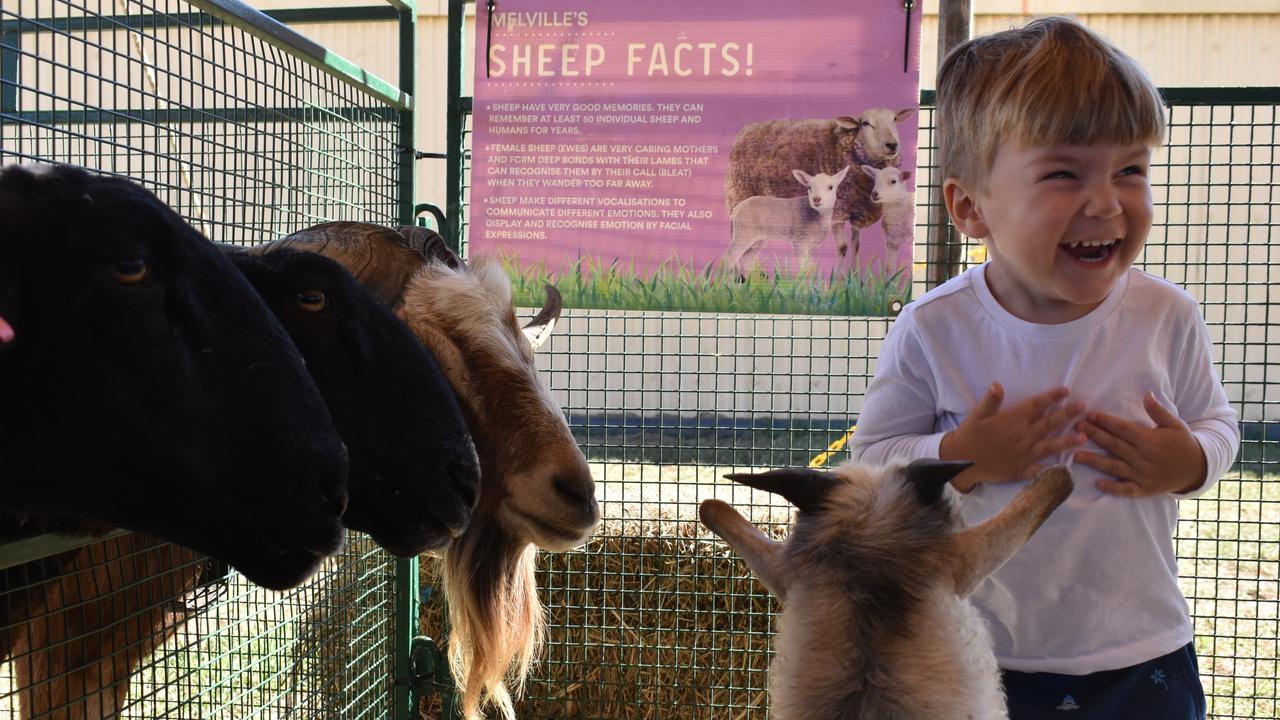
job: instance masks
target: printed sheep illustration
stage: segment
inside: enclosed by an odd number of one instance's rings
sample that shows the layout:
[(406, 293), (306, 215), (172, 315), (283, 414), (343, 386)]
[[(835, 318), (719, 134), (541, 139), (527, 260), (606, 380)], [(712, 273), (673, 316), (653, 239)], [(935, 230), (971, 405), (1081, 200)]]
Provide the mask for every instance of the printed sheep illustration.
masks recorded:
[[(727, 208), (731, 214), (739, 203), (753, 196), (792, 197), (799, 195), (792, 179), (792, 168), (807, 168), (831, 174), (846, 165), (882, 168), (900, 163), (900, 145), (897, 124), (914, 115), (915, 108), (893, 111), (886, 108), (871, 108), (857, 117), (843, 116), (833, 119), (777, 119), (749, 124), (737, 135), (731, 148), (725, 190)], [(833, 214), (838, 254), (849, 261), (857, 257), (860, 231), (881, 218), (881, 207), (870, 200), (872, 180), (864, 174), (855, 172), (848, 175), (838, 190), (838, 200)], [(845, 223), (851, 228), (847, 237), (841, 228)]]
[(919, 460), (906, 465), (873, 466), (848, 463), (831, 472), (799, 468), (727, 476), (737, 482), (783, 496), (799, 510), (786, 542), (771, 540), (729, 505), (716, 499), (704, 500), (699, 510), (702, 522), (741, 555), (758, 579), (783, 602), (769, 678), (770, 717), (776, 720), (846, 720), (850, 718), (911, 718), (915, 720), (999, 720), (1009, 717), (988, 629), (967, 597), (982, 580), (1001, 566), (1072, 492), (1071, 472), (1062, 464), (1044, 470), (991, 519), (972, 527), (962, 527), (945, 485), (971, 463)]
[(882, 212), (881, 222), (885, 237), (885, 251), (884, 270), (892, 269), (896, 263), (900, 248), (904, 245), (910, 243), (914, 235), (914, 192), (908, 189), (906, 181), (912, 177), (911, 171), (904, 171), (892, 166), (880, 169), (864, 164), (860, 169), (875, 182), (870, 197), (872, 202), (880, 207)]
[(792, 171), (794, 178), (809, 191), (806, 195), (790, 198), (753, 196), (738, 204), (732, 212), (730, 245), (722, 260), (722, 267), (734, 269), (740, 279), (756, 268), (759, 255), (771, 239), (787, 239), (795, 248), (798, 274), (804, 275), (813, 272), (812, 253), (832, 229), (833, 210), (837, 201), (837, 190), (850, 168), (846, 166), (834, 175), (819, 173), (812, 175), (796, 168)]

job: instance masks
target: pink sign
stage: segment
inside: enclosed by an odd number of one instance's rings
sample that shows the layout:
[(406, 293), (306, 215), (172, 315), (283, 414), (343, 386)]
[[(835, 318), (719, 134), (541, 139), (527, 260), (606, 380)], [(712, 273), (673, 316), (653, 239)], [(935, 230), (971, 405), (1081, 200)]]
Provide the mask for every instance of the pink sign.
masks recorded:
[(898, 0), (781, 2), (597, 1), (575, 8), (544, 0), (499, 0), (492, 16), (478, 2), (469, 253), (500, 256), (530, 302), (538, 302), (543, 279), (558, 284), (569, 307), (851, 314), (885, 314), (905, 299), (911, 270), (919, 81), (919, 10)]

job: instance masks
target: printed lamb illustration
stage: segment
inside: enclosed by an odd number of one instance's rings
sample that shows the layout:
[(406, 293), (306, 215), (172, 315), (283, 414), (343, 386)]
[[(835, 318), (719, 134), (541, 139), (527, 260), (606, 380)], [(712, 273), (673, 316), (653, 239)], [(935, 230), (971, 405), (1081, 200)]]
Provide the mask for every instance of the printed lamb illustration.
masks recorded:
[(831, 472), (802, 468), (727, 476), (740, 483), (783, 496), (799, 510), (786, 542), (771, 540), (729, 505), (713, 498), (702, 502), (701, 522), (729, 543), (766, 587), (783, 602), (769, 679), (772, 720), (846, 720), (852, 718), (909, 718), (913, 720), (1004, 719), (1008, 717), (989, 631), (967, 596), (1020, 548), (1072, 491), (1071, 471), (1060, 465), (1044, 470), (996, 515), (975, 527), (962, 528), (945, 485), (970, 463), (919, 460), (907, 465), (872, 466), (849, 463)]
[[(731, 214), (738, 204), (753, 196), (793, 197), (799, 194), (791, 178), (792, 168), (810, 168), (818, 172), (835, 173), (840, 167), (867, 165), (877, 168), (900, 164), (900, 145), (897, 124), (914, 115), (915, 108), (893, 111), (882, 107), (865, 110), (859, 117), (843, 116), (833, 119), (778, 119), (748, 124), (736, 137), (731, 149), (725, 191), (727, 208)], [(849, 224), (850, 230), (847, 240), (842, 229), (836, 228), (837, 249), (841, 257), (851, 261), (857, 254), (860, 231), (881, 218), (881, 207), (870, 200), (871, 178), (857, 172), (847, 175), (838, 192), (838, 200), (833, 217), (837, 225)]]
[(881, 222), (885, 237), (885, 254), (884, 269), (892, 269), (896, 263), (900, 248), (904, 245), (910, 243), (914, 235), (914, 192), (908, 189), (906, 181), (911, 178), (912, 173), (892, 166), (880, 169), (863, 164), (860, 169), (875, 182), (870, 197), (872, 202), (880, 206), (882, 213)]
[(831, 230), (834, 207), (837, 202), (837, 189), (848, 173), (848, 165), (834, 175), (819, 173), (812, 175), (798, 169), (792, 169), (793, 177), (809, 190), (806, 195), (789, 198), (754, 196), (743, 201), (733, 210), (730, 245), (722, 260), (722, 267), (734, 269), (739, 277), (743, 278), (756, 267), (758, 256), (771, 239), (786, 239), (794, 246), (799, 274), (811, 273), (813, 269), (812, 254)]

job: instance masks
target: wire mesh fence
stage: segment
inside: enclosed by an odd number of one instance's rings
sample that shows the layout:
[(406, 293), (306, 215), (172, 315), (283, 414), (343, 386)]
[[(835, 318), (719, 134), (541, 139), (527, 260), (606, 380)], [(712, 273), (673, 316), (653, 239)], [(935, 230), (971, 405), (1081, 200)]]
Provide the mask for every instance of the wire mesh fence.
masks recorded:
[(215, 241), (241, 243), (264, 241), (326, 219), (396, 220), (398, 110), (340, 78), (193, 4), (181, 1), (90, 0), (86, 3), (43, 0), (12, 0), (0, 12), (0, 160), (7, 162), (54, 160), (139, 179)]
[[(546, 652), (519, 715), (532, 718), (765, 718), (770, 639), (777, 606), (725, 546), (705, 533), (696, 521), (697, 502), (713, 496), (730, 501), (775, 535), (785, 531), (789, 508), (720, 479), (725, 470), (838, 461), (857, 416), (889, 319), (568, 311), (540, 362), (596, 472), (605, 521), (583, 550), (543, 557), (539, 579), (551, 622)], [(141, 180), (216, 241), (258, 243), (324, 219), (396, 222), (400, 176), (397, 108), (192, 2), (7, 0), (0, 9), (0, 163), (55, 159)], [(396, 576), (390, 559), (358, 537), (306, 587), (284, 594), (262, 592), (181, 549), (121, 535), (80, 550), (3, 570), (0, 630), (8, 658), (0, 668), (0, 717), (17, 717), (20, 701), (47, 717), (120, 703), (122, 717), (387, 717), (391, 695)], [(1280, 441), (1273, 304), (1280, 225), (1279, 91), (1171, 92), (1170, 136), (1153, 169), (1157, 222), (1140, 264), (1188, 288), (1200, 299), (1217, 348), (1217, 367), (1244, 423), (1240, 461), (1211, 494), (1183, 505), (1177, 545), (1213, 718), (1276, 718), (1280, 551)], [(935, 186), (928, 106), (921, 111), (920, 200)], [(921, 295), (933, 255), (924, 240), (932, 211), (922, 207), (913, 294)], [(949, 235), (960, 268), (983, 260), (980, 246)], [(71, 670), (95, 646), (111, 656), (73, 684)], [(439, 635), (438, 606), (432, 605), (423, 630)]]
[[(354, 84), (332, 57), (238, 3), (171, 0), (6, 0), (0, 7), (0, 164), (47, 161), (71, 163), (141, 181), (212, 240), (240, 244), (263, 242), (323, 220), (361, 220), (395, 224), (401, 217), (404, 104), (373, 77)], [(397, 611), (403, 609), (395, 559), (354, 533), (343, 550), (302, 587), (286, 593), (269, 592), (180, 547), (124, 533), (39, 559), (10, 562), (0, 553), (0, 718), (393, 718)]]
[[(605, 521), (583, 551), (543, 558), (540, 579), (551, 620), (547, 652), (522, 708), (522, 716), (541, 718), (766, 718), (769, 639), (778, 606), (696, 519), (699, 500), (716, 496), (751, 512), (753, 520), (775, 534), (785, 531), (788, 509), (719, 478), (728, 468), (797, 465), (841, 459), (890, 321), (886, 319), (567, 311), (542, 363), (588, 457), (595, 462)], [(1275, 347), (1280, 321), (1273, 308), (1280, 267), (1279, 89), (1169, 91), (1169, 138), (1152, 167), (1156, 222), (1139, 265), (1188, 288), (1200, 301), (1215, 343), (1217, 369), (1242, 420), (1243, 441), (1239, 461), (1212, 493), (1182, 504), (1177, 543), (1184, 592), (1190, 601), (1211, 718), (1276, 718), (1280, 606), (1280, 404)], [(950, 233), (951, 252), (933, 252), (926, 241), (935, 210), (922, 206), (938, 182), (933, 161), (931, 108), (922, 108), (914, 297), (924, 292), (933, 257), (957, 257), (956, 272), (985, 259), (982, 246)]]
[(390, 684), (393, 643), (394, 567), (366, 538), (356, 537), (340, 558), (332, 559), (307, 585), (285, 594), (266, 593), (234, 573), (183, 548), (132, 533), (123, 535), (4, 570), (0, 603), (7, 660), (0, 668), (0, 717), (47, 718), (99, 717), (162, 718), (388, 717), (391, 703)]

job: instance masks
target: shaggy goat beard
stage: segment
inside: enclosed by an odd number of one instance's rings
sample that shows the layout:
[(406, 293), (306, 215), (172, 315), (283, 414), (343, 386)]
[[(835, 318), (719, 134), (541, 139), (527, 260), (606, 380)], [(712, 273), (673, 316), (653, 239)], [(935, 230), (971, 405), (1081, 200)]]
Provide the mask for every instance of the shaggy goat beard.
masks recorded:
[(477, 516), (468, 530), (453, 542), (443, 560), (443, 583), (447, 595), (450, 624), (448, 652), (451, 669), (462, 690), (462, 713), (464, 720), (480, 720), (482, 711), (492, 707), (506, 720), (514, 720), (513, 695), (506, 683), (509, 678), (517, 698), (523, 693), (526, 676), (542, 644), (545, 624), (544, 610), (538, 598), (535, 577), (536, 546), (515, 538), (498, 522)]

